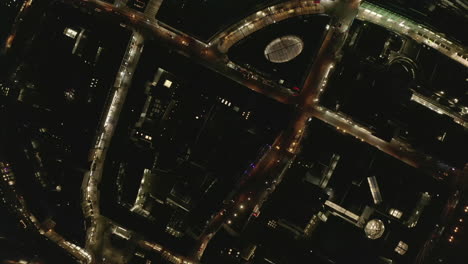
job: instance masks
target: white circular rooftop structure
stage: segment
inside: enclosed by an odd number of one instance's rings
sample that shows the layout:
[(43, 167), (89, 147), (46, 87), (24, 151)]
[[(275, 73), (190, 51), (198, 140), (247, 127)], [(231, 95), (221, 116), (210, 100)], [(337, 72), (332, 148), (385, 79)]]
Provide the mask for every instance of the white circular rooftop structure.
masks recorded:
[(381, 220), (375, 219), (371, 220), (366, 224), (366, 225), (364, 229), (366, 236), (370, 239), (377, 239), (381, 237), (384, 233), (385, 229), (385, 225), (384, 224)]
[(266, 47), (264, 51), (265, 58), (271, 62), (276, 63), (284, 63), (290, 61), (298, 56), (302, 52), (304, 45), (302, 39), (297, 36), (292, 35), (289, 35), (277, 38), (270, 42)]

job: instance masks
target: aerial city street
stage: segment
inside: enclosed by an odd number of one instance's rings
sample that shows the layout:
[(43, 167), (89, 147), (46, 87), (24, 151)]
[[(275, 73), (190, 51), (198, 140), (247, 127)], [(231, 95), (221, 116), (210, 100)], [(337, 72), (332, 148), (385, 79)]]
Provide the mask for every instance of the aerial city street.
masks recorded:
[(463, 0), (135, 0), (3, 0), (0, 7), (0, 264), (294, 264), (298, 263), (427, 264), (468, 264), (468, 52), (468, 3)]

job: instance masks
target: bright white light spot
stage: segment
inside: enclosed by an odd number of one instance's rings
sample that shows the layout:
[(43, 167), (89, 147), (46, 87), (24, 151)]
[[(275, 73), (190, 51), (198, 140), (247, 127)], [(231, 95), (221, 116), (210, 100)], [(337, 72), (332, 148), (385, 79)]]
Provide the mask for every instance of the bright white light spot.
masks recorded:
[(170, 88), (171, 88), (172, 84), (173, 83), (169, 80), (165, 80), (164, 85), (165, 87)]
[(65, 35), (73, 39), (75, 39), (77, 35), (78, 32), (70, 28), (66, 28), (64, 32)]

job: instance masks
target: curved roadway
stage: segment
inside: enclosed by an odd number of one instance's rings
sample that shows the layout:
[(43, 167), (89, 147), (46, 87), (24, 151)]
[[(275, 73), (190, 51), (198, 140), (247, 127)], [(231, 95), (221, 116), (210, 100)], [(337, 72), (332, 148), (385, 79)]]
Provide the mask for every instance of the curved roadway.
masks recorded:
[[(460, 63), (468, 65), (466, 49), (446, 38), (441, 34), (422, 27), (407, 19), (375, 6), (366, 3), (359, 9), (360, 0), (322, 0), (319, 5), (313, 1), (289, 1), (259, 11), (212, 38), (211, 43), (205, 43), (155, 20), (153, 16), (135, 11), (124, 6), (119, 7), (97, 0), (64, 0), (93, 8), (99, 8), (101, 12), (113, 13), (126, 18), (132, 27), (149, 31), (162, 42), (184, 55), (190, 57), (211, 69), (232, 79), (253, 90), (285, 103), (297, 102), (297, 113), (290, 127), (278, 137), (272, 147), (259, 162), (251, 173), (247, 174), (234, 199), (234, 203), (230, 203), (212, 220), (199, 240), (193, 257), (200, 259), (209, 241), (222, 225), (235, 226), (240, 230), (250, 218), (250, 215), (238, 224), (234, 222), (234, 214), (240, 210), (246, 215), (259, 210), (263, 202), (274, 189), (297, 152), (307, 125), (307, 121), (312, 115), (350, 134), (415, 167), (428, 167), (439, 169), (438, 162), (423, 154), (416, 152), (401, 142), (394, 141), (387, 143), (375, 137), (370, 132), (354, 123), (351, 119), (329, 112), (318, 105), (320, 95), (326, 87), (328, 76), (331, 72), (337, 56), (346, 37), (347, 31), (355, 16), (359, 19), (378, 24), (436, 49)], [(293, 99), (289, 90), (229, 61), (226, 55), (227, 50), (237, 41), (270, 24), (298, 15), (323, 13), (333, 17), (330, 29), (325, 39), (304, 85), (301, 95)], [(95, 254), (100, 238), (99, 222), (103, 221), (99, 209), (99, 185), (107, 149), (111, 139), (143, 45), (142, 35), (135, 30), (116, 79), (112, 100), (106, 112), (106, 118), (99, 131), (95, 148), (91, 151), (92, 165), (83, 182), (83, 209), (90, 222), (87, 239), (87, 248)], [(177, 257), (172, 263), (188, 263), (188, 260)]]

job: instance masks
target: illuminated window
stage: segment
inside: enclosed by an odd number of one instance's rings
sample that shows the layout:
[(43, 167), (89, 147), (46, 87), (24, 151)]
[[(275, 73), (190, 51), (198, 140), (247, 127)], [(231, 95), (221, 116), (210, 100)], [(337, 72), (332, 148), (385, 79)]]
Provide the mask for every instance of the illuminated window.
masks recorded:
[(373, 219), (368, 222), (365, 227), (364, 230), (367, 237), (374, 240), (379, 238), (384, 234), (385, 228), (384, 224), (381, 220), (377, 219)]
[(76, 38), (78, 32), (70, 28), (66, 28), (64, 32), (65, 35), (69, 37), (74, 39), (75, 38)]
[(165, 80), (164, 84), (163, 85), (168, 88), (171, 88), (172, 84), (173, 83), (169, 80)]
[(265, 58), (274, 63), (282, 63), (290, 61), (296, 57), (302, 52), (304, 45), (303, 41), (299, 37), (291, 35), (287, 35), (289, 36), (284, 36), (276, 39), (267, 45), (264, 52)]
[(403, 255), (407, 252), (408, 248), (408, 245), (402, 241), (400, 241), (397, 246), (396, 245), (395, 252), (396, 252), (401, 255)]
[(274, 229), (277, 227), (277, 222), (275, 220), (271, 220), (268, 222), (268, 226)]
[(402, 216), (402, 212), (400, 210), (392, 208), (392, 209), (389, 210), (389, 214), (394, 217), (398, 219), (400, 219)]

